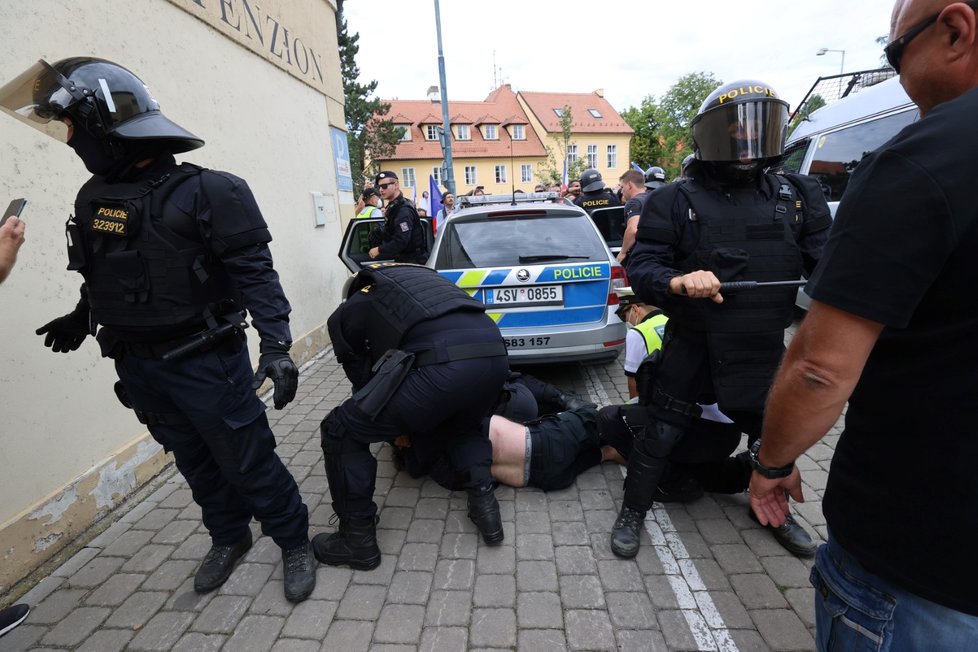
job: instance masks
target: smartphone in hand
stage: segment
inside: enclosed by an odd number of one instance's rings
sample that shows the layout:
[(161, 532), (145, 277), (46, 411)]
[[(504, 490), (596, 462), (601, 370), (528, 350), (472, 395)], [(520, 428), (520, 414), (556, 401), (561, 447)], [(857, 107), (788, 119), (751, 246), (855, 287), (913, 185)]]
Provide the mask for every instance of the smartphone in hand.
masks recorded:
[(0, 226), (2, 226), (7, 220), (11, 216), (19, 218), (27, 202), (25, 198), (19, 198), (11, 201), (6, 210), (0, 219)]

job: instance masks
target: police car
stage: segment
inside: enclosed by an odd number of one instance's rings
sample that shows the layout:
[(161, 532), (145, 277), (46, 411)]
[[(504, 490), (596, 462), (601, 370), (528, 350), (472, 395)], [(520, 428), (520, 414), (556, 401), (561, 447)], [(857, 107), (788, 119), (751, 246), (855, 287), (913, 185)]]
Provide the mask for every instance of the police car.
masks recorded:
[[(619, 301), (614, 289), (628, 285), (623, 268), (617, 263), (594, 223), (581, 208), (561, 202), (555, 193), (530, 193), (523, 195), (491, 195), (459, 198), (459, 208), (439, 224), (427, 264), (487, 306), (485, 311), (499, 326), (513, 364), (611, 361), (623, 350), (626, 326), (615, 314)], [(380, 223), (380, 219), (353, 219), (346, 232), (340, 257), (352, 272), (371, 260), (360, 249), (362, 234)]]

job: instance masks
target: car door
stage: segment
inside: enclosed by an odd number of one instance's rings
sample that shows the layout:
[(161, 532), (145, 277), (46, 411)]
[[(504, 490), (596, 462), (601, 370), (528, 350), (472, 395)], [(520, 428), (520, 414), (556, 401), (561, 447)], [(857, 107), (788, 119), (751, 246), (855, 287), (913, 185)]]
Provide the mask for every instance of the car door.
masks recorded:
[[(369, 255), (369, 233), (375, 228), (382, 226), (384, 221), (383, 217), (376, 218), (360, 218), (351, 220), (345, 232), (338, 255), (343, 262), (352, 273), (357, 273), (365, 264), (381, 262), (389, 262), (391, 260), (371, 259)], [(432, 221), (429, 217), (420, 217), (424, 229), (428, 250), (431, 251), (434, 240)]]
[(621, 248), (625, 227), (624, 206), (612, 206), (614, 207), (601, 208), (593, 210), (590, 214), (590, 218), (596, 225), (609, 249), (617, 255)]

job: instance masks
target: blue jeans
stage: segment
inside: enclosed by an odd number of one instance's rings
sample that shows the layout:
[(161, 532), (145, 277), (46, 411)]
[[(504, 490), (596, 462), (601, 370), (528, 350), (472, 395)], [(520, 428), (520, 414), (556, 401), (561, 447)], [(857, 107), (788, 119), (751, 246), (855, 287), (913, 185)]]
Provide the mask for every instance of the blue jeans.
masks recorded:
[(832, 650), (890, 652), (929, 650), (978, 650), (978, 618), (929, 601), (867, 571), (830, 536), (828, 542), (819, 548), (809, 579), (815, 588), (816, 640), (818, 651), (823, 652)]

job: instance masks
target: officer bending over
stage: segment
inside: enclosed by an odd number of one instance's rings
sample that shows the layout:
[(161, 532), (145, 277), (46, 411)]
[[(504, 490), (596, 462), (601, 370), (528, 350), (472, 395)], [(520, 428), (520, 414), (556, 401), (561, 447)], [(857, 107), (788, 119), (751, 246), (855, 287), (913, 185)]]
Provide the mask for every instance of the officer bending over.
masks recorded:
[(353, 278), (345, 300), (328, 319), (328, 329), (336, 356), (353, 386), (354, 395), (329, 413), (321, 425), (322, 446), (334, 512), (339, 518), (339, 531), (330, 535), (320, 534), (313, 539), (314, 554), (321, 562), (367, 570), (374, 568), (382, 561), (376, 539), (377, 505), (372, 501), (378, 463), (369, 449), (371, 442), (392, 442), (403, 433), (410, 436), (416, 456), (432, 461), (446, 451), (453, 467), (461, 474), (468, 497), (468, 515), (490, 546), (503, 541), (503, 529), (491, 478), (492, 448), (479, 423), (492, 408), (508, 372), (508, 356), (497, 326), (484, 312), (486, 307), (430, 268), (414, 265), (382, 263), (369, 265)]
[[(641, 300), (659, 307), (668, 315), (661, 358), (650, 397), (651, 422), (636, 440), (629, 466), (622, 509), (611, 533), (611, 547), (617, 556), (632, 557), (638, 552), (642, 522), (668, 464), (668, 457), (704, 404), (715, 403), (755, 443), (759, 437), (765, 399), (782, 354), (784, 331), (793, 319), (795, 288), (766, 288), (721, 296), (720, 281), (763, 281), (792, 280), (811, 272), (820, 256), (831, 224), (829, 209), (816, 183), (805, 176), (767, 174), (764, 168), (783, 153), (787, 122), (787, 106), (767, 85), (750, 79), (722, 86), (708, 96), (691, 124), (696, 160), (691, 166), (692, 180), (656, 189), (647, 199), (637, 230), (637, 241), (628, 258), (627, 275)], [(807, 532), (791, 518), (773, 533), (782, 546), (800, 556), (811, 556), (816, 549)]]
[(371, 232), (371, 248), (368, 253), (372, 259), (393, 260), (400, 262), (422, 264), (427, 261), (429, 253), (424, 228), (414, 204), (403, 195), (399, 188), (399, 182), (395, 173), (390, 171), (382, 171), (375, 178), (375, 188), (378, 189), (386, 207), (384, 212), (385, 224)]
[[(88, 335), (95, 334), (103, 355), (113, 359), (120, 379), (115, 390), (175, 461), (191, 488), (213, 543), (194, 579), (194, 589), (202, 594), (222, 585), (253, 542), (249, 523), (253, 517), (283, 551), (285, 596), (294, 603), (306, 599), (315, 587), (315, 566), (308, 539), (308, 516), (294, 480), (274, 451), (275, 439), (255, 390), (268, 375), (274, 382), (275, 409), (282, 409), (296, 394), (298, 371), (290, 357), (289, 305), (272, 264), (268, 229), (246, 181), (227, 173), (175, 162), (173, 154), (202, 147), (202, 140), (166, 118), (142, 81), (120, 65), (98, 59), (77, 56), (50, 64), (42, 60), (0, 89), (0, 104), (51, 135), (59, 132), (94, 176), (78, 191), (74, 217), (67, 222), (69, 267), (84, 276), (80, 300), (72, 312), (37, 329), (48, 347), (63, 353), (76, 350)], [(248, 310), (261, 339), (258, 372), (253, 375), (245, 338), (244, 308)]]

